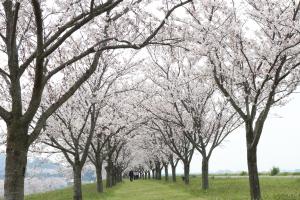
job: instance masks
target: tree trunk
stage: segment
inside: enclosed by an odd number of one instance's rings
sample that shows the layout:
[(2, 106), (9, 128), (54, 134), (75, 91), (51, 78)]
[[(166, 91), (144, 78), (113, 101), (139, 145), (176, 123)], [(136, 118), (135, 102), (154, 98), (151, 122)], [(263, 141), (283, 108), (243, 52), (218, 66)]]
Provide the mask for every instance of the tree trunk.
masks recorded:
[(110, 173), (109, 175), (110, 171), (109, 173), (110, 169), (109, 171), (109, 166), (107, 166), (105, 167), (106, 173), (106, 188), (109, 188), (110, 186)]
[(119, 174), (119, 182), (122, 183), (123, 182), (123, 178), (122, 171), (124, 171), (120, 169)]
[(102, 193), (103, 193), (104, 189), (103, 190), (103, 185), (102, 170), (102, 161), (100, 165), (100, 162), (96, 167), (97, 184), (97, 192)]
[(161, 180), (161, 175), (162, 169), (159, 168), (157, 173), (158, 175), (158, 180)]
[(152, 169), (152, 179), (155, 179), (156, 175), (155, 174), (155, 169)]
[(168, 165), (166, 165), (168, 164), (164, 165), (165, 173), (165, 181), (168, 181), (169, 178), (168, 173)]
[(257, 151), (256, 147), (254, 148), (248, 148), (247, 151), (248, 170), (249, 178), (250, 190), (251, 200), (261, 200), (261, 196), (259, 178), (258, 174), (257, 161)]
[(121, 167), (117, 167), (117, 183), (123, 182), (122, 181), (122, 171)]
[(184, 181), (187, 186), (189, 183), (189, 174), (190, 168), (189, 163), (185, 162), (184, 163)]
[(148, 179), (151, 179), (150, 171), (148, 171)]
[(13, 127), (8, 127), (7, 130), (8, 132), (6, 152), (5, 178), (4, 189), (4, 196), (5, 200), (24, 200), (24, 183), (26, 171), (28, 150), (27, 145), (27, 129), (22, 127), (17, 128)]
[(76, 200), (82, 200), (82, 190), (81, 185), (82, 187), (81, 174), (81, 169), (78, 165), (75, 164), (74, 168), (73, 166), (73, 175), (74, 179), (73, 182), (74, 180), (73, 189), (73, 199)]
[(161, 180), (161, 171), (160, 162), (156, 162), (155, 164), (156, 178), (157, 180)]
[(107, 174), (106, 179), (106, 188), (111, 188), (113, 185), (113, 167), (112, 162), (108, 160), (108, 164), (105, 169), (106, 169), (106, 176)]
[(203, 155), (202, 162), (202, 189), (205, 190), (209, 189), (209, 169), (208, 171), (209, 167), (209, 159), (204, 156)]
[(175, 182), (176, 182), (176, 166), (171, 166), (172, 170), (172, 181)]
[(112, 168), (111, 178), (112, 176), (112, 186), (115, 186), (116, 184), (116, 177), (117, 171), (116, 173), (116, 168), (114, 165)]

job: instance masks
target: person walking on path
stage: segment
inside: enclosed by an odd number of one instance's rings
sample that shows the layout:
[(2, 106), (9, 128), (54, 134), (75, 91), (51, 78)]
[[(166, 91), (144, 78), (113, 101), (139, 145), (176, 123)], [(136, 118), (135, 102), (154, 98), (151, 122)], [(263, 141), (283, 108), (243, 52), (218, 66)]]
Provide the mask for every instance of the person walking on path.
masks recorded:
[(130, 170), (129, 175), (131, 183), (133, 180), (134, 174), (132, 170)]

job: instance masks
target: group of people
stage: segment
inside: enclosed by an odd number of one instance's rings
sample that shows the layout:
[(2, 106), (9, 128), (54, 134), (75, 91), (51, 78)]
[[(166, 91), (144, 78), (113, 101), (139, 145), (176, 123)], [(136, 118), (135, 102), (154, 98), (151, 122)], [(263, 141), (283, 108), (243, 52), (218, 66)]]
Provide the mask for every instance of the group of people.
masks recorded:
[(140, 173), (136, 171), (131, 170), (130, 172), (129, 170), (129, 175), (130, 181), (132, 181), (140, 178)]

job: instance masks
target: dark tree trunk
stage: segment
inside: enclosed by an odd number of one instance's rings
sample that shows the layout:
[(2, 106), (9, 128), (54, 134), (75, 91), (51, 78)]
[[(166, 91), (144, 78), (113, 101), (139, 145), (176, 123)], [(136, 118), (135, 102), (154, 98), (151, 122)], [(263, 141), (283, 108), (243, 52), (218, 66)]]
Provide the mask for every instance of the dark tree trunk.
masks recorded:
[(82, 200), (82, 190), (81, 185), (82, 187), (81, 172), (82, 168), (75, 164), (75, 166), (73, 166), (73, 175), (74, 179), (73, 182), (74, 180), (73, 187), (73, 199), (76, 200)]
[(162, 169), (159, 169), (158, 172), (158, 180), (161, 180), (162, 178), (162, 174), (161, 176), (162, 172)]
[(7, 127), (8, 134), (6, 152), (5, 178), (4, 189), (5, 193), (4, 194), (5, 200), (24, 200), (24, 183), (26, 171), (27, 161), (27, 155), (28, 151), (27, 144), (27, 129), (22, 127), (17, 128), (13, 127)]
[(160, 162), (156, 162), (155, 164), (156, 178), (157, 180), (161, 180), (161, 169), (162, 171), (161, 166)]
[(151, 179), (150, 171), (148, 171), (148, 179)]
[(106, 188), (111, 188), (112, 186), (112, 179), (111, 170), (109, 166), (108, 166), (104, 169), (106, 169)]
[(156, 169), (155, 172), (156, 178), (157, 180), (161, 180), (161, 170), (160, 169)]
[(115, 186), (116, 184), (116, 177), (117, 175), (116, 168), (114, 165), (112, 168), (112, 174), (111, 172), (112, 180), (112, 186)]
[(188, 165), (191, 165), (187, 162), (184, 162), (184, 181), (187, 186), (189, 183), (189, 176), (190, 166)]
[(102, 170), (102, 161), (101, 164), (99, 162), (98, 165), (96, 167), (97, 185), (97, 192), (102, 193), (103, 193), (104, 190), (103, 185)]
[(176, 182), (176, 166), (171, 166), (172, 170), (172, 181), (175, 182)]
[(249, 178), (250, 190), (251, 200), (261, 200), (261, 196), (259, 178), (258, 174), (257, 161), (257, 151), (256, 147), (254, 148), (248, 148), (247, 150), (247, 154), (248, 168)]
[(122, 172), (121, 167), (117, 167), (117, 183), (123, 182), (122, 181)]
[(202, 189), (205, 190), (209, 189), (209, 159), (205, 156), (203, 156), (202, 159)]
[(111, 159), (108, 159), (107, 164), (108, 162), (108, 164), (105, 169), (106, 169), (106, 188), (111, 188), (113, 185), (113, 165)]
[(156, 178), (155, 169), (152, 169), (152, 179), (155, 179)]
[(169, 180), (168, 169), (168, 164), (166, 164), (165, 166), (164, 164), (165, 174), (165, 181), (168, 181)]
[(123, 171), (120, 167), (119, 172), (119, 182), (123, 182), (123, 178), (122, 171)]

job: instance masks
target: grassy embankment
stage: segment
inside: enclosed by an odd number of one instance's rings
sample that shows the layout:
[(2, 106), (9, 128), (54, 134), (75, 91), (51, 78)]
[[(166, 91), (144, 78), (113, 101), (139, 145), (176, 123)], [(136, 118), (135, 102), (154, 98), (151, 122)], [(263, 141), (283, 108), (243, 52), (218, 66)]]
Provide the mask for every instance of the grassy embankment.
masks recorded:
[[(141, 180), (130, 183), (127, 179), (124, 183), (120, 184), (112, 189), (106, 190), (105, 194), (97, 194), (95, 190), (95, 184), (84, 185), (83, 190), (84, 196), (84, 200), (154, 200), (233, 200), (245, 200), (249, 199), (248, 188), (248, 182), (247, 178), (218, 178), (210, 179), (211, 187), (208, 191), (202, 191), (200, 188), (200, 177), (192, 177), (190, 186), (185, 186), (179, 178), (177, 183), (166, 183), (165, 181)], [(261, 185), (264, 200), (300, 200), (300, 178), (285, 178), (275, 177), (271, 178), (261, 178)], [(65, 200), (72, 199), (72, 188), (59, 190), (42, 194), (31, 195), (26, 197), (26, 200)]]

